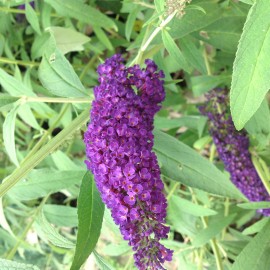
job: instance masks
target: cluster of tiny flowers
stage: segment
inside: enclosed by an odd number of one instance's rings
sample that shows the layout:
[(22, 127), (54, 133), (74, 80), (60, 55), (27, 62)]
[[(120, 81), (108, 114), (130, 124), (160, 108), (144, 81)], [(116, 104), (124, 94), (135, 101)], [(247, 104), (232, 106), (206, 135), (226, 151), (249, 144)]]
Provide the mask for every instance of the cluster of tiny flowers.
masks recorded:
[[(162, 263), (172, 260), (172, 251), (166, 248), (158, 241), (162, 238), (167, 238), (169, 227), (164, 225), (167, 205), (166, 199), (162, 191), (164, 187), (160, 177), (160, 171), (156, 156), (152, 151), (153, 143), (153, 119), (155, 114), (160, 108), (160, 104), (164, 99), (165, 95), (162, 79), (164, 75), (162, 71), (157, 72), (157, 67), (153, 61), (145, 60), (146, 68), (142, 69), (137, 65), (128, 68), (123, 64), (123, 60), (120, 55), (114, 55), (98, 67), (99, 81), (100, 85), (94, 88), (95, 99), (92, 104), (91, 121), (85, 134), (84, 140), (86, 145), (87, 166), (93, 173), (103, 201), (111, 211), (114, 221), (119, 227), (124, 239), (128, 240), (134, 251), (134, 257), (137, 268), (141, 270), (150, 269), (164, 269)], [(137, 90), (136, 94), (133, 89)]]
[[(249, 140), (246, 131), (237, 131), (234, 126), (230, 113), (229, 114), (228, 94), (225, 89), (214, 89), (206, 96), (208, 101), (206, 105), (201, 107), (200, 108), (201, 113), (209, 118), (209, 128), (218, 152), (220, 158), (223, 162), (226, 170), (230, 173), (231, 179), (238, 189), (251, 201), (270, 201), (270, 198), (255, 169), (252, 162), (249, 150)], [(257, 211), (266, 216), (270, 216), (270, 209), (266, 209)]]
[(188, 4), (192, 1), (190, 0), (166, 0), (166, 4), (167, 14), (169, 15), (174, 13), (175, 11), (177, 15), (178, 18), (182, 17), (185, 13), (186, 4)]

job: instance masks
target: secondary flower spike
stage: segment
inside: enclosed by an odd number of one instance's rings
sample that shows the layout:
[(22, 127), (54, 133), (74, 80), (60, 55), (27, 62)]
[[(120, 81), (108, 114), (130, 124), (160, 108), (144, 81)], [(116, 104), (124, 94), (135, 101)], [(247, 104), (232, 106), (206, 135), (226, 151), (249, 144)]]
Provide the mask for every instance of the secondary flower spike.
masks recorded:
[[(208, 101), (206, 105), (199, 108), (202, 114), (208, 117), (209, 121), (209, 128), (218, 152), (220, 158), (223, 162), (226, 170), (230, 173), (231, 179), (238, 189), (251, 201), (270, 201), (269, 195), (261, 181), (259, 175), (254, 167), (251, 159), (251, 155), (249, 151), (249, 140), (245, 131), (237, 131), (234, 126), (229, 110), (228, 94), (226, 90), (222, 89), (214, 89), (206, 96)], [(270, 209), (257, 210), (265, 216), (270, 216)]]
[[(160, 171), (156, 156), (152, 151), (153, 143), (153, 119), (155, 114), (160, 108), (160, 103), (164, 100), (165, 94), (162, 79), (164, 75), (162, 71), (157, 72), (157, 67), (153, 61), (145, 60), (146, 68), (142, 69), (137, 65), (128, 68), (123, 64), (123, 60), (120, 55), (114, 55), (98, 67), (99, 81), (100, 85), (94, 88), (95, 99), (92, 104), (91, 121), (85, 134), (84, 140), (86, 145), (87, 166), (93, 173), (103, 201), (111, 211), (114, 221), (119, 227), (124, 239), (128, 240), (134, 251), (134, 257), (137, 268), (141, 270), (151, 269), (152, 270), (163, 269), (163, 263), (172, 259), (172, 251), (166, 248), (158, 241), (162, 238), (167, 238), (169, 227), (164, 225), (165, 221), (167, 203), (163, 192), (163, 184), (160, 177)], [(136, 89), (137, 93), (132, 90)]]

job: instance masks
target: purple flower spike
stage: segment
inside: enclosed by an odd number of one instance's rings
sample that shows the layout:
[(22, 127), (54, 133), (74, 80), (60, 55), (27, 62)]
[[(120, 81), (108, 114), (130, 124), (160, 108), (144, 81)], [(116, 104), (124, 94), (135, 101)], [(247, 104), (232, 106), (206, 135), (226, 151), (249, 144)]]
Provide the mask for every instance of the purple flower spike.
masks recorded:
[[(111, 211), (113, 219), (119, 226), (124, 239), (129, 241), (129, 245), (133, 247), (135, 263), (138, 269), (143, 270), (149, 269), (153, 270), (164, 269), (162, 265), (165, 261), (171, 261), (173, 252), (159, 243), (160, 239), (167, 238), (169, 229), (165, 224), (167, 202), (163, 192), (163, 184), (160, 177), (160, 171), (156, 156), (152, 151), (153, 143), (153, 121), (155, 113), (159, 111), (161, 103), (165, 97), (163, 82), (164, 73), (157, 70), (156, 64), (150, 60), (145, 60), (146, 68), (142, 69), (137, 65), (126, 68), (120, 55), (114, 55), (98, 67), (100, 85), (94, 88), (95, 99), (92, 104), (91, 121), (85, 134), (84, 140), (86, 145), (87, 166), (93, 173), (103, 201)], [(137, 95), (132, 89), (137, 89)]]
[[(223, 162), (226, 170), (230, 173), (231, 179), (238, 189), (251, 201), (270, 201), (270, 197), (260, 179), (259, 175), (254, 167), (251, 159), (251, 155), (248, 149), (249, 147), (249, 140), (245, 131), (237, 131), (234, 126), (231, 116), (229, 112), (228, 91), (221, 89), (214, 89), (206, 96), (208, 101), (207, 105), (200, 107), (200, 110), (202, 114), (208, 117), (209, 121), (209, 128), (218, 152), (220, 158)], [(270, 209), (262, 209), (257, 211), (266, 216), (270, 216)]]

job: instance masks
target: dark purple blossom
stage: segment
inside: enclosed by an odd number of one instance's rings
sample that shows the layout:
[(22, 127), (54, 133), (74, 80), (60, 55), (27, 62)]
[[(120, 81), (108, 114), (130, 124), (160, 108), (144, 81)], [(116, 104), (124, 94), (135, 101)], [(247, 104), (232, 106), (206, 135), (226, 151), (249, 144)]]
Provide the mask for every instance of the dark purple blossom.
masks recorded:
[(115, 55), (98, 67), (100, 85), (94, 88), (95, 99), (92, 104), (91, 121), (85, 134), (86, 153), (88, 160), (86, 164), (93, 173), (103, 201), (111, 211), (113, 219), (119, 226), (124, 239), (128, 240), (134, 251), (134, 257), (137, 268), (141, 270), (152, 269), (152, 270), (163, 269), (162, 263), (172, 260), (172, 251), (160, 244), (159, 240), (167, 237), (170, 228), (164, 225), (165, 221), (167, 203), (163, 192), (163, 184), (160, 177), (160, 171), (156, 156), (152, 151), (153, 143), (153, 119), (155, 114), (160, 108), (160, 104), (164, 99), (165, 95), (162, 79), (164, 75), (162, 71), (157, 72), (157, 67), (153, 61), (145, 60), (146, 68), (142, 69), (137, 65), (128, 68), (123, 64), (123, 60), (119, 55)]
[[(208, 103), (205, 106), (199, 107), (202, 114), (208, 117), (209, 121), (209, 128), (218, 152), (220, 158), (223, 162), (226, 170), (230, 173), (231, 179), (238, 189), (251, 201), (270, 201), (270, 197), (263, 184), (252, 162), (249, 150), (249, 140), (247, 134), (244, 130), (238, 132), (235, 128), (229, 111), (228, 96), (228, 91), (221, 89), (214, 89), (207, 96)], [(270, 216), (270, 209), (258, 210), (261, 213), (266, 216)]]

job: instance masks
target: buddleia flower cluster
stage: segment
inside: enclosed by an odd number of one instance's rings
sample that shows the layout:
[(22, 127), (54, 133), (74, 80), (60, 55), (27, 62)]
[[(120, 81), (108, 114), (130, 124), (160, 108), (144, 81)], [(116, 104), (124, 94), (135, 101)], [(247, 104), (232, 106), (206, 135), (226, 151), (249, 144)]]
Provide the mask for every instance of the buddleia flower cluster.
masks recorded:
[[(215, 89), (206, 95), (208, 101), (205, 106), (199, 107), (202, 114), (208, 117), (209, 121), (209, 129), (215, 143), (219, 157), (223, 161), (225, 168), (230, 174), (232, 181), (241, 192), (251, 201), (270, 201), (270, 198), (252, 162), (249, 150), (249, 139), (247, 134), (244, 130), (238, 131), (235, 129), (229, 110), (228, 91), (224, 89)], [(270, 216), (270, 209), (257, 210), (265, 216)]]
[(137, 65), (126, 67), (120, 55), (114, 55), (98, 67), (99, 81), (100, 85), (94, 88), (95, 99), (92, 104), (91, 121), (85, 134), (84, 140), (86, 145), (87, 165), (94, 175), (97, 186), (103, 201), (111, 211), (114, 221), (119, 227), (124, 239), (128, 241), (134, 252), (134, 257), (137, 268), (141, 270), (150, 269), (164, 269), (162, 263), (172, 260), (172, 251), (166, 248), (160, 243), (160, 239), (167, 237), (170, 228), (164, 225), (165, 221), (167, 204), (166, 199), (162, 191), (164, 187), (160, 177), (160, 171), (156, 156), (152, 150), (153, 144), (153, 120), (155, 113), (160, 110), (160, 103), (164, 100), (165, 96), (162, 79), (164, 75), (162, 71), (157, 72), (157, 67), (153, 61), (145, 60), (146, 68), (142, 69)]

